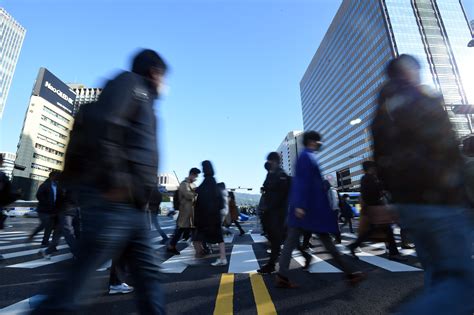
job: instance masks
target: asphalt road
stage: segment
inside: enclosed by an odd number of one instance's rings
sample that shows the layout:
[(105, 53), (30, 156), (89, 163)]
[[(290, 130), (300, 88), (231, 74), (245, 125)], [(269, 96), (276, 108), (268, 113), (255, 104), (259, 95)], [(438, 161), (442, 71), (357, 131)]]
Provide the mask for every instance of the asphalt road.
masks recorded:
[[(309, 272), (302, 271), (300, 262), (301, 258), (295, 255), (291, 264), (292, 268), (290, 278), (301, 286), (296, 289), (278, 289), (273, 286), (273, 275), (258, 276), (254, 271), (268, 260), (267, 246), (260, 234), (256, 219), (241, 224), (248, 233), (240, 237), (237, 230), (233, 228), (234, 236), (226, 238), (226, 249), (229, 265), (224, 267), (213, 267), (209, 264), (216, 259), (217, 253), (205, 259), (196, 260), (192, 256), (192, 248), (187, 242), (179, 242), (178, 249), (182, 250), (182, 255), (173, 257), (160, 246), (158, 234), (153, 230), (154, 240), (163, 270), (162, 280), (168, 314), (289, 314), (388, 314), (396, 312), (397, 306), (416, 296), (422, 288), (423, 275), (414, 253), (410, 251), (403, 252), (408, 259), (405, 263), (393, 263), (387, 259), (383, 244), (363, 246), (359, 262), (345, 254), (344, 259), (353, 267), (368, 273), (367, 280), (355, 288), (347, 287), (340, 272), (316, 239), (312, 240), (314, 260)], [(37, 223), (37, 219), (11, 218), (7, 222), (7, 228), (0, 232), (0, 252), (7, 258), (0, 262), (0, 314), (23, 314), (38, 301), (38, 296), (44, 293), (48, 287), (61, 278), (62, 271), (72, 263), (66, 244), (48, 261), (38, 256), (39, 243), (25, 244), (24, 239)], [(108, 269), (94, 273), (94, 288), (88, 289), (82, 314), (138, 314), (134, 302), (134, 294), (107, 296)], [(175, 223), (171, 218), (160, 217), (160, 221), (168, 235), (173, 233)], [(344, 229), (343, 244), (353, 240), (354, 236)], [(133, 286), (133, 280), (129, 276), (126, 282)]]

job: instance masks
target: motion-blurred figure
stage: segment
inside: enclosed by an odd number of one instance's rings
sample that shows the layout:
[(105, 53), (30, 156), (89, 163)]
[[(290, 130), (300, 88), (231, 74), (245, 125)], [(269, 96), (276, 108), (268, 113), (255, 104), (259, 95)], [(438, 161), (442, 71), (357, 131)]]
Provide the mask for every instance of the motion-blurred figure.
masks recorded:
[[(349, 283), (353, 285), (357, 283), (363, 279), (363, 274), (351, 269), (343, 260), (339, 252), (332, 241), (330, 234), (334, 234), (338, 232), (337, 222), (335, 213), (331, 208), (329, 203), (328, 196), (323, 187), (323, 181), (317, 160), (316, 152), (321, 148), (321, 137), (316, 131), (306, 131), (303, 136), (303, 142), (305, 149), (300, 155), (296, 164), (296, 171), (292, 183), (290, 198), (290, 209), (288, 215), (288, 234), (284, 244), (283, 250), (279, 260), (279, 271), (276, 277), (275, 286), (283, 288), (292, 288), (296, 286), (288, 279), (289, 267), (293, 250), (298, 247), (300, 241), (300, 237), (306, 230), (316, 234), (324, 246), (330, 253), (338, 267), (344, 272)], [(310, 266), (307, 260), (306, 265)]]
[(416, 59), (408, 55), (402, 55), (389, 63), (387, 67), (388, 80), (381, 90), (376, 114), (372, 126), (374, 145), (374, 157), (379, 171), (379, 175), (399, 211), (401, 225), (413, 237), (418, 257), (425, 271), (425, 292), (411, 303), (402, 307), (402, 314), (472, 314), (474, 310), (474, 276), (470, 234), (472, 228), (466, 219), (465, 195), (463, 184), (463, 169), (464, 165), (454, 131), (444, 108), (442, 98), (420, 85), (420, 65)]
[(236, 203), (235, 193), (231, 191), (227, 194), (229, 194), (229, 212), (228, 217), (231, 219), (227, 221), (231, 224), (228, 225), (234, 224), (239, 229), (240, 235), (241, 236), (245, 235), (245, 232), (241, 226), (238, 220), (239, 218), (239, 210)]
[(158, 188), (159, 187), (155, 187), (152, 192), (149, 200), (148, 207), (149, 213), (150, 211), (151, 221), (152, 225), (154, 226), (156, 230), (160, 235), (162, 237), (161, 244), (165, 244), (169, 241), (169, 237), (168, 236), (162, 229), (159, 222), (159, 218), (158, 216), (160, 213), (160, 206), (162, 202), (162, 195)]
[(139, 312), (143, 314), (165, 314), (165, 308), (162, 290), (159, 283), (159, 269), (151, 239), (149, 223), (145, 209), (153, 189), (157, 186), (158, 156), (156, 122), (153, 104), (159, 93), (167, 67), (165, 63), (157, 53), (151, 50), (142, 50), (133, 59), (132, 72), (123, 72), (105, 86), (97, 103), (83, 105), (77, 114), (66, 155), (65, 168), (63, 174), (68, 186), (80, 189), (79, 202), (81, 210), (83, 232), (80, 239), (80, 246), (78, 258), (62, 283), (39, 305), (34, 314), (57, 314), (72, 313), (76, 311), (78, 301), (84, 292), (88, 292), (92, 274), (106, 262), (120, 257), (126, 260), (134, 280)]

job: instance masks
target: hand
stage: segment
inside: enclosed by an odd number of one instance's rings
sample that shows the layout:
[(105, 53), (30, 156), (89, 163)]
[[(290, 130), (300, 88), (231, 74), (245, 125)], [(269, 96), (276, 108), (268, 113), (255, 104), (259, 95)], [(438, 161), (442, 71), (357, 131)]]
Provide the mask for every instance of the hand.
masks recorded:
[(300, 208), (296, 208), (295, 211), (295, 216), (299, 219), (300, 219), (304, 218), (305, 214), (306, 214), (304, 209)]

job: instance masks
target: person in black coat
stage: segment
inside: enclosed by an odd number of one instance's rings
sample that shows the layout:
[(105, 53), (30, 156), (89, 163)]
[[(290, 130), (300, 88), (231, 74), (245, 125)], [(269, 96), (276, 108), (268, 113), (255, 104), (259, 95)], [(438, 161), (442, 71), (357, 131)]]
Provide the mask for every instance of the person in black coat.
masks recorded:
[(45, 246), (49, 246), (49, 241), (53, 228), (57, 222), (58, 218), (58, 209), (57, 205), (61, 191), (61, 189), (58, 184), (58, 178), (60, 173), (57, 171), (53, 171), (49, 174), (49, 178), (39, 186), (36, 196), (38, 200), (38, 205), (37, 210), (40, 221), (39, 225), (28, 238), (28, 242), (31, 242), (38, 233), (44, 229), (45, 230), (41, 245)]
[(218, 243), (220, 248), (220, 257), (217, 261), (213, 263), (213, 266), (222, 266), (227, 264), (227, 261), (225, 253), (225, 246), (221, 227), (222, 223), (222, 219), (220, 211), (224, 206), (224, 200), (214, 177), (214, 170), (211, 162), (206, 160), (202, 162), (204, 176), (204, 180), (198, 188), (196, 189), (197, 197), (195, 209), (195, 225), (197, 229), (194, 241), (194, 246), (198, 257), (203, 256), (203, 242), (214, 244)]
[(349, 223), (350, 233), (354, 233), (353, 229), (352, 220), (353, 216), (354, 218), (354, 212), (353, 214), (352, 208), (348, 201), (349, 200), (349, 196), (348, 194), (344, 194), (341, 199), (340, 204), (341, 212), (341, 216), (339, 216), (343, 219), (344, 223), (340, 226), (341, 229)]

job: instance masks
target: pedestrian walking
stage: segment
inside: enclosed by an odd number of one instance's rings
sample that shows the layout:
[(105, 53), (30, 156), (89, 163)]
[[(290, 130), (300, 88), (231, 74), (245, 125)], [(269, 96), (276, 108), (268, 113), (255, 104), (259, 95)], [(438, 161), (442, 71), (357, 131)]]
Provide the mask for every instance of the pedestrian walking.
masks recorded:
[(155, 250), (152, 245), (148, 219), (145, 211), (152, 191), (157, 185), (158, 159), (156, 120), (153, 104), (159, 93), (167, 67), (164, 61), (156, 52), (147, 49), (141, 51), (134, 57), (131, 72), (125, 71), (107, 83), (96, 104), (84, 104), (77, 114), (71, 134), (65, 161), (64, 176), (69, 184), (79, 188), (79, 204), (81, 208), (82, 228), (78, 258), (60, 283), (32, 313), (37, 314), (62, 314), (76, 312), (81, 294), (89, 290), (93, 273), (108, 260), (125, 256), (134, 280), (139, 314), (165, 314), (164, 296), (159, 282), (159, 269)]
[(196, 189), (195, 182), (201, 172), (198, 168), (193, 167), (189, 172), (189, 174), (184, 181), (182, 181), (178, 189), (180, 203), (179, 212), (177, 220), (177, 226), (172, 239), (167, 247), (167, 251), (174, 254), (178, 255), (181, 253), (175, 248), (179, 240), (180, 240), (184, 233), (190, 233), (193, 228), (194, 230), (194, 208), (196, 200)]
[(238, 228), (240, 232), (240, 236), (246, 235), (245, 234), (245, 232), (240, 224), (238, 220), (239, 218), (239, 210), (236, 203), (236, 200), (234, 192), (230, 191), (228, 194), (229, 200), (229, 204), (228, 209), (229, 207), (229, 212), (227, 216), (229, 217), (230, 225), (233, 224)]
[(400, 309), (400, 314), (472, 314), (474, 310), (474, 265), (472, 259), (472, 240), (470, 236), (473, 229), (472, 223), (467, 220), (464, 181), (464, 161), (461, 155), (458, 142), (441, 96), (421, 84), (420, 64), (413, 56), (402, 55), (388, 63), (387, 69), (388, 80), (381, 89), (375, 116), (371, 126), (374, 148), (374, 157), (380, 176), (399, 214), (401, 227), (405, 228), (414, 241), (418, 258), (425, 271), (425, 291), (411, 302)]
[(300, 244), (300, 236), (306, 231), (310, 231), (316, 234), (325, 247), (330, 253), (338, 267), (345, 273), (347, 281), (352, 285), (356, 284), (363, 279), (363, 274), (350, 268), (343, 260), (339, 252), (332, 241), (330, 234), (337, 233), (338, 229), (335, 215), (330, 206), (327, 193), (323, 190), (323, 182), (317, 160), (316, 152), (321, 148), (321, 137), (316, 131), (306, 131), (303, 136), (303, 142), (305, 149), (300, 155), (297, 161), (295, 175), (293, 178), (290, 196), (290, 206), (288, 214), (288, 234), (284, 244), (283, 250), (279, 260), (279, 270), (277, 274), (275, 283), (276, 287), (285, 288), (292, 288), (297, 286), (289, 280), (289, 267), (293, 250)]
[[(281, 246), (284, 240), (285, 232), (285, 222), (288, 209), (288, 199), (290, 187), (290, 178), (280, 166), (281, 158), (279, 152), (272, 152), (266, 157), (269, 164), (269, 171), (263, 185), (265, 192), (265, 202), (266, 208), (264, 213), (262, 222), (270, 243), (271, 251), (269, 261), (257, 271), (263, 274), (269, 274), (274, 272), (276, 263), (280, 254)], [(306, 260), (310, 259), (310, 255), (304, 252)]]
[[(58, 196), (60, 192), (60, 188), (58, 188), (58, 178), (61, 172), (57, 171), (52, 171), (49, 175), (48, 179), (39, 186), (36, 196), (38, 202), (37, 211), (40, 223), (34, 230), (27, 240), (27, 242), (32, 242), (33, 238), (44, 229), (44, 233), (41, 245), (45, 246), (49, 246), (50, 237), (54, 227), (59, 227), (58, 223), (59, 221), (58, 214), (59, 216), (58, 201)], [(60, 235), (58, 230), (57, 237)]]
[(326, 193), (327, 193), (329, 202), (331, 208), (334, 212), (337, 224), (338, 231), (334, 234), (336, 244), (341, 244), (342, 241), (341, 236), (339, 225), (338, 223), (340, 210), (339, 207), (339, 198), (337, 190), (333, 187), (329, 181), (329, 180), (325, 179), (324, 181), (323, 179), (323, 188)]
[(222, 227), (222, 220), (221, 211), (224, 207), (224, 200), (221, 192), (217, 185), (214, 175), (214, 170), (211, 162), (206, 160), (202, 162), (204, 180), (198, 188), (196, 189), (197, 197), (195, 209), (195, 220), (196, 232), (194, 238), (194, 245), (197, 257), (202, 257), (204, 254), (203, 242), (211, 244), (219, 244), (219, 249), (220, 257), (211, 266), (223, 266), (227, 265), (227, 260), (225, 252), (225, 244), (223, 238)]
[(341, 216), (343, 223), (340, 227), (341, 231), (343, 229), (342, 228), (348, 224), (349, 224), (350, 233), (354, 233), (352, 222), (352, 218), (354, 217), (354, 212), (353, 214), (352, 208), (349, 202), (350, 197), (348, 194), (344, 194), (340, 200)]
[(348, 247), (353, 257), (358, 259), (355, 250), (363, 243), (371, 239), (375, 241), (380, 241), (388, 244), (389, 256), (389, 260), (404, 261), (407, 259), (401, 256), (398, 250), (391, 225), (392, 221), (381, 223), (376, 221), (377, 216), (382, 216), (384, 212), (390, 211), (386, 207), (388, 203), (384, 194), (382, 185), (377, 176), (377, 170), (375, 162), (366, 160), (363, 164), (364, 175), (361, 180), (361, 195), (362, 207), (358, 238), (352, 243)]

